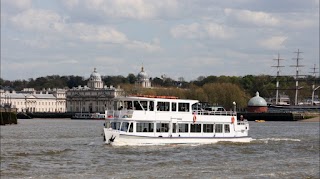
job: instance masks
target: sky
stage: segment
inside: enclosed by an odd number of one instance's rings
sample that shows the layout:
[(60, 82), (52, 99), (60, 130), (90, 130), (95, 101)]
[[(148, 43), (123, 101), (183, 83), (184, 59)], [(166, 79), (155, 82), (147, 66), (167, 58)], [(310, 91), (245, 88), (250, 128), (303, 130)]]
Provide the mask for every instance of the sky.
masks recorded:
[(200, 76), (217, 76), (276, 75), (277, 69), (271, 66), (277, 65), (278, 53), (281, 59), (280, 63), (281, 67), (280, 75), (294, 75), (296, 70), (296, 51), (301, 51), (299, 65), (304, 66), (298, 68), (300, 75), (312, 75), (314, 64), (319, 68), (319, 0), (186, 0), (17, 0), (1, 0), (1, 78), (8, 80), (19, 80), (52, 75), (76, 75), (88, 78), (95, 68), (103, 76), (126, 76), (131, 73), (137, 75), (143, 66), (146, 73), (152, 78), (164, 76), (177, 80), (181, 77), (186, 81), (196, 80)]

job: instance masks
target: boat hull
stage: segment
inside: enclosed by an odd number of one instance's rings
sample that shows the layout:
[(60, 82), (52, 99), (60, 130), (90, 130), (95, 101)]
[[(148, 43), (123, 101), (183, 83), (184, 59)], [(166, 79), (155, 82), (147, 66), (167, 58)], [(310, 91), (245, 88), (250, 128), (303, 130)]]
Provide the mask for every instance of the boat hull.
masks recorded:
[(117, 131), (112, 131), (108, 129), (104, 128), (105, 130), (104, 129), (105, 142), (113, 146), (134, 146), (155, 145), (178, 145), (180, 144), (191, 145), (212, 144), (220, 142), (229, 142), (244, 143), (248, 143), (252, 141), (252, 137), (196, 137), (155, 137), (143, 136), (129, 135), (121, 134)]

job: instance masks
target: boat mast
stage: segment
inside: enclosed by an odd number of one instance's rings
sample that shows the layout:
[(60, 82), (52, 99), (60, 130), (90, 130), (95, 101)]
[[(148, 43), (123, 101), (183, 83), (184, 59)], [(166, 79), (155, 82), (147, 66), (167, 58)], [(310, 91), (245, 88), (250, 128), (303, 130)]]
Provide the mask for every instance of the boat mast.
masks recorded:
[(284, 67), (285, 66), (280, 66), (280, 60), (284, 60), (285, 59), (280, 59), (280, 55), (278, 52), (278, 57), (277, 59), (273, 59), (273, 60), (277, 60), (277, 65), (275, 66), (271, 66), (273, 67), (277, 67), (277, 72), (276, 81), (277, 79), (276, 84), (276, 105), (278, 104), (279, 98), (278, 100), (279, 92), (278, 94), (279, 86), (279, 81), (280, 71), (280, 67)]
[(319, 69), (315, 67), (317, 66), (316, 65), (315, 63), (313, 68), (310, 68), (314, 71), (313, 72), (309, 72), (313, 74), (312, 76), (314, 77), (314, 81), (312, 87), (312, 98), (311, 105), (314, 105), (314, 92), (320, 87), (319, 85), (316, 89), (315, 87), (316, 77), (316, 72), (317, 74), (316, 69)]
[(295, 78), (296, 82), (295, 91), (296, 89), (295, 96), (295, 105), (299, 104), (297, 103), (298, 99), (298, 90), (299, 90), (303, 87), (299, 88), (298, 82), (299, 74), (299, 67), (303, 67), (303, 65), (299, 65), (299, 60), (301, 60), (303, 59), (299, 57), (301, 52), (302, 53), (304, 52), (299, 51), (299, 48), (297, 52), (293, 52), (297, 54), (297, 57), (292, 59), (295, 60), (296, 60), (296, 65), (291, 65), (291, 67), (296, 67), (296, 73)]

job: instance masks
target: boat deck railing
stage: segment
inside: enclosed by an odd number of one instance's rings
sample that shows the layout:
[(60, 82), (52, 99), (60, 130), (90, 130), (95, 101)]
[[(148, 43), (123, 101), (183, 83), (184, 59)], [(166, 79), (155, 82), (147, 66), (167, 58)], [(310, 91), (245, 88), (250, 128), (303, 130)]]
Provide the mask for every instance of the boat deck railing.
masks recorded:
[(226, 116), (232, 116), (237, 114), (233, 111), (214, 111), (198, 110), (193, 110), (193, 114), (200, 115), (211, 115)]

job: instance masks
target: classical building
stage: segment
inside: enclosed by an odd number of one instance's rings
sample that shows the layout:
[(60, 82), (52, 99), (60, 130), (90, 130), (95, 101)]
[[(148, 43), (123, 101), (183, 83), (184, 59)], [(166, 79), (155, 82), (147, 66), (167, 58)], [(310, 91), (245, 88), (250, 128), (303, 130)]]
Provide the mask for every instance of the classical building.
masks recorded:
[(151, 88), (151, 83), (148, 75), (144, 70), (143, 65), (141, 68), (141, 71), (138, 73), (137, 80), (136, 84), (139, 86), (143, 87), (144, 88)]
[(41, 91), (36, 91), (35, 89), (31, 88), (26, 88), (21, 91), (0, 90), (0, 102), (1, 106), (9, 106), (17, 109), (17, 112), (65, 112), (66, 110), (66, 101), (65, 90), (63, 89), (44, 89)]
[(66, 106), (68, 112), (98, 112), (102, 113), (107, 109), (113, 108), (112, 99), (115, 97), (124, 95), (124, 91), (118, 87), (116, 88), (112, 86), (108, 87), (104, 85), (100, 75), (95, 68), (90, 77), (88, 81), (87, 86), (81, 86), (75, 87), (67, 91), (66, 94), (67, 101)]

